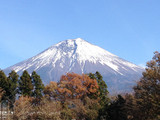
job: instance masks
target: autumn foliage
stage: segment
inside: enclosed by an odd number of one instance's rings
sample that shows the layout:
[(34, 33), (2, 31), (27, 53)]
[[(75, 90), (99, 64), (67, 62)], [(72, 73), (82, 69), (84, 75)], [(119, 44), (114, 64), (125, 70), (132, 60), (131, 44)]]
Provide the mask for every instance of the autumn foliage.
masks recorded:
[(58, 83), (51, 81), (50, 84), (45, 87), (44, 92), (44, 93), (48, 98), (53, 99), (64, 101), (68, 99), (81, 99), (88, 95), (96, 93), (99, 87), (97, 81), (95, 79), (91, 79), (86, 75), (81, 75), (73, 73), (68, 73), (65, 75), (63, 75)]
[(58, 85), (57, 87), (57, 82), (51, 81), (49, 85), (46, 85), (44, 91), (45, 97), (51, 100), (55, 100), (57, 96), (57, 91)]
[[(6, 77), (3, 71), (0, 71), (0, 90), (1, 110), (3, 110), (3, 105), (7, 110), (9, 114), (10, 110), (12, 113), (11, 115), (7, 114), (7, 119), (11, 118), (15, 120), (69, 120), (73, 119), (80, 120), (160, 120), (160, 53), (156, 51), (152, 60), (148, 62), (145, 70), (142, 77), (133, 89), (135, 92), (116, 96), (109, 96), (108, 88), (102, 76), (98, 71), (95, 73), (90, 73), (87, 75), (83, 74), (81, 75), (74, 73), (67, 73), (66, 75), (62, 75), (59, 82), (55, 82), (51, 81), (49, 85), (44, 86), (40, 78), (40, 76), (33, 72), (31, 77), (26, 70), (19, 79), (18, 76), (14, 71), (8, 75), (10, 77)], [(1, 119), (3, 118), (2, 111), (1, 113)], [(9, 103), (12, 103), (12, 106), (9, 106)], [(18, 95), (18, 99), (16, 99), (16, 95)]]
[[(153, 119), (158, 120), (160, 119), (160, 54), (159, 52), (155, 52), (155, 54), (152, 60), (147, 63), (147, 66), (144, 72), (143, 73), (143, 77), (141, 79), (134, 88), (135, 93), (135, 97), (137, 105), (139, 116), (144, 116), (136, 119), (139, 120), (149, 120)], [(144, 112), (139, 112), (142, 111)]]
[(81, 75), (73, 73), (67, 73), (67, 74), (62, 76), (59, 83), (57, 84), (58, 86), (57, 91), (60, 95), (61, 99), (78, 99), (83, 98), (87, 95), (92, 94), (97, 92), (98, 86), (97, 81), (94, 79), (90, 79), (90, 77), (87, 77), (89, 76), (82, 74), (84, 75)]
[(31, 116), (29, 115), (33, 112), (31, 112), (33, 108), (31, 103), (32, 99), (31, 97), (26, 96), (22, 96), (17, 100), (16, 101), (14, 104), (14, 119), (17, 120), (15, 119), (20, 119), (24, 120), (28, 118), (28, 116)]
[(61, 102), (62, 108), (63, 108), (61, 112), (61, 119), (65, 119), (63, 120), (70, 119), (82, 119), (87, 118), (91, 120), (93, 119), (93, 120), (97, 118), (98, 116), (98, 111), (100, 108), (100, 106), (98, 96), (93, 99), (89, 98), (90, 95), (98, 95), (96, 94), (97, 92), (99, 87), (96, 79), (92, 79), (88, 76), (83, 74), (84, 75), (81, 75), (73, 73), (68, 73), (65, 75), (63, 75), (58, 83), (54, 82), (50, 82), (50, 84), (46, 86), (44, 90), (45, 98), (46, 98), (50, 101), (54, 101)]

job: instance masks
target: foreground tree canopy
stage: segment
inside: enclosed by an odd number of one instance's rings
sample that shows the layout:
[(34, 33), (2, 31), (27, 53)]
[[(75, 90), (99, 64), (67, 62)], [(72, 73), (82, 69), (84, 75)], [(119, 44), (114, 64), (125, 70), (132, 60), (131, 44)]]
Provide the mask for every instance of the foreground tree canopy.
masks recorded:
[[(87, 120), (160, 120), (160, 53), (156, 51), (153, 59), (147, 63), (147, 66), (144, 72), (143, 71), (142, 77), (133, 88), (134, 92), (121, 95), (109, 96), (106, 83), (104, 81), (102, 75), (98, 71), (95, 73), (90, 73), (87, 75), (83, 74), (81, 75), (74, 73), (67, 73), (66, 75), (62, 75), (59, 82), (55, 82), (51, 81), (48, 85), (44, 86), (40, 77), (34, 70), (31, 75), (25, 70), (20, 77), (19, 77), (15, 71), (12, 71), (7, 77), (1, 69), (0, 72), (0, 93), (1, 107), (3, 107), (2, 103), (6, 104), (5, 107), (8, 105), (8, 110), (15, 111), (11, 118), (17, 120), (19, 119), (24, 120), (36, 119), (43, 120), (51, 119), (54, 120), (69, 120), (73, 119), (82, 120), (80, 119)], [(16, 98), (17, 94), (18, 96), (17, 100)]]
[[(139, 112), (140, 119), (143, 120), (160, 119), (160, 54), (159, 52), (155, 52), (155, 54), (153, 58), (150, 62), (147, 63), (147, 67), (143, 73), (143, 77), (141, 79), (138, 83), (137, 86), (134, 87), (135, 95), (135, 96), (137, 103), (139, 111), (143, 111), (143, 112)], [(142, 114), (141, 116), (140, 113)]]

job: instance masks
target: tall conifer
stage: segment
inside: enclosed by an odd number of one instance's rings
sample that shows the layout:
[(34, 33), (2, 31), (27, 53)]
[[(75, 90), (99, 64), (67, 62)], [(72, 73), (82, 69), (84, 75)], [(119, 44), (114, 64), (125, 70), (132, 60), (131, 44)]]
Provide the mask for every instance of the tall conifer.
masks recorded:
[(32, 77), (32, 82), (34, 87), (33, 96), (36, 98), (41, 98), (42, 97), (42, 93), (44, 88), (44, 84), (43, 84), (41, 79), (39, 75), (34, 71), (32, 73), (31, 79)]
[(9, 84), (7, 78), (5, 74), (1, 69), (0, 71), (0, 87), (3, 89), (4, 93), (2, 97), (2, 100), (6, 100), (9, 87)]
[(9, 98), (11, 103), (9, 104), (13, 104), (15, 101), (17, 92), (18, 82), (19, 75), (14, 71), (11, 71), (11, 74), (10, 72), (8, 77), (9, 87), (9, 95), (10, 93)]
[(97, 70), (95, 74), (91, 73), (89, 73), (89, 77), (92, 79), (96, 79), (99, 86), (98, 93), (97, 94), (100, 99), (100, 103), (102, 107), (103, 106), (108, 103), (109, 100), (108, 95), (109, 92), (108, 92), (106, 83), (105, 82), (103, 79), (102, 75), (101, 75)]
[(33, 87), (32, 83), (31, 78), (28, 72), (25, 70), (20, 78), (19, 83), (19, 93), (24, 96), (31, 96), (32, 94)]
[(109, 99), (108, 96), (108, 92), (109, 94), (107, 87), (108, 89), (107, 85), (103, 79), (102, 75), (97, 71), (96, 70), (95, 76), (99, 86), (99, 91), (100, 95), (99, 96), (101, 100), (101, 103), (99, 104), (103, 105), (107, 104)]

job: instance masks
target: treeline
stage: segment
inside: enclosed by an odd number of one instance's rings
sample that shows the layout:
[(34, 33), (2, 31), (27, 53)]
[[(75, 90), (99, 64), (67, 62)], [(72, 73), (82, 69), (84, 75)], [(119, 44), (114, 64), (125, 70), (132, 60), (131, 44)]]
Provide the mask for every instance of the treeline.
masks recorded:
[(10, 119), (19, 120), (70, 120), (74, 119), (79, 120), (160, 120), (160, 53), (155, 52), (153, 59), (147, 63), (147, 67), (143, 73), (143, 77), (139, 81), (136, 86), (133, 87), (134, 92), (123, 95), (109, 96), (106, 83), (103, 81), (103, 77), (99, 72), (80, 75), (79, 74), (71, 73), (62, 76), (59, 82), (55, 82), (51, 81), (48, 85), (44, 86), (40, 77), (34, 70), (30, 76), (27, 71), (24, 71), (20, 78), (15, 71), (12, 71), (7, 78), (3, 71), (0, 71), (0, 88), (1, 103), (4, 103), (8, 105), (10, 110), (14, 112)]
[(9, 104), (10, 108), (13, 108), (13, 104), (15, 103), (16, 97), (23, 96), (28, 96), (36, 98), (41, 98), (43, 93), (44, 86), (40, 77), (35, 71), (33, 71), (31, 76), (30, 77), (29, 73), (25, 70), (19, 79), (19, 75), (14, 71), (11, 71), (11, 73), (9, 73), (8, 78), (5, 74), (1, 69), (0, 74), (0, 88), (2, 89), (3, 93), (1, 100), (6, 103)]

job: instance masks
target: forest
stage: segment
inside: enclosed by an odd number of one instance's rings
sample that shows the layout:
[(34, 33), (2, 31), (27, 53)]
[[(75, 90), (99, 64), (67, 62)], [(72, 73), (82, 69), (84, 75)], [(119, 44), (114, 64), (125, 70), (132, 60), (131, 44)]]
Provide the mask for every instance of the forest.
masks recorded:
[(103, 77), (98, 71), (94, 73), (84, 74), (80, 75), (75, 73), (67, 73), (66, 75), (62, 75), (58, 82), (51, 81), (48, 85), (44, 85), (39, 75), (34, 71), (33, 71), (31, 75), (25, 70), (20, 77), (15, 71), (11, 71), (7, 76), (1, 69), (0, 72), (0, 101), (1, 106), (0, 111), (0, 118), (10, 120), (160, 120), (160, 53), (155, 51), (153, 58), (146, 65), (145, 71), (142, 73), (142, 77), (133, 88), (133, 92), (124, 94), (110, 95), (107, 89), (107, 86), (103, 79)]

